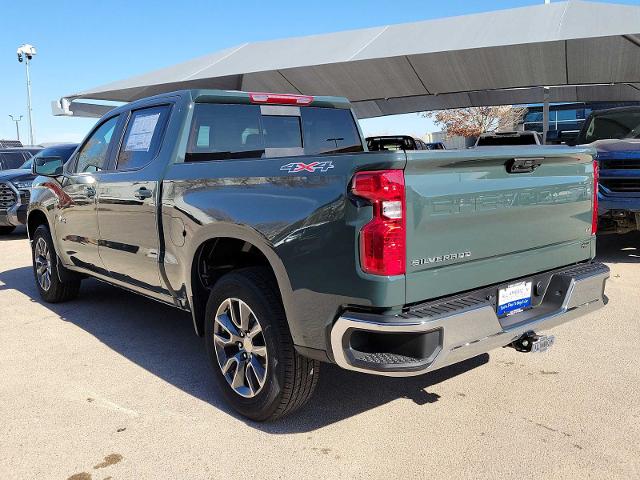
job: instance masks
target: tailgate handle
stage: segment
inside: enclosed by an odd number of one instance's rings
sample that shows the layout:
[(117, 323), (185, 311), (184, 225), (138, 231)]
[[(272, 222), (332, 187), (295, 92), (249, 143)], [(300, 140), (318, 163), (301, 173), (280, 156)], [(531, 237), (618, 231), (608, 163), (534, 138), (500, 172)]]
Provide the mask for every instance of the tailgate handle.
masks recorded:
[(509, 160), (506, 164), (506, 168), (508, 173), (528, 173), (532, 172), (541, 165), (544, 158), (540, 157), (538, 158), (516, 158)]

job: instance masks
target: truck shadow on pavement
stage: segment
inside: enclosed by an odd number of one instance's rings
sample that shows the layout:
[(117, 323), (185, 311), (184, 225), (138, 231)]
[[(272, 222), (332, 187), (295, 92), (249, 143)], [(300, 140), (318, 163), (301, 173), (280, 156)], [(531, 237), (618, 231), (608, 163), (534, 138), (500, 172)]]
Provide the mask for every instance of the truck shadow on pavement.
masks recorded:
[[(92, 335), (119, 354), (187, 393), (202, 400), (236, 418), (240, 418), (224, 401), (215, 384), (202, 340), (194, 334), (190, 315), (159, 303), (94, 280), (84, 280), (78, 299), (64, 304), (42, 304), (64, 321), (71, 322)], [(262, 424), (242, 420), (252, 427), (268, 433), (279, 434), (309, 432), (354, 416), (401, 398), (408, 399), (420, 405), (427, 405), (438, 401), (440, 396), (427, 390), (431, 387), (487, 363), (490, 356), (485, 354), (465, 362), (417, 377), (395, 379), (345, 371), (332, 365), (323, 364), (321, 377), (315, 395), (301, 411), (274, 423)], [(15, 289), (28, 296), (32, 302), (42, 303), (34, 284), (31, 266), (0, 272), (0, 290)]]
[(640, 232), (633, 232), (622, 235), (612, 234), (602, 235), (598, 236), (597, 240), (596, 259), (602, 262), (613, 263), (640, 263)]

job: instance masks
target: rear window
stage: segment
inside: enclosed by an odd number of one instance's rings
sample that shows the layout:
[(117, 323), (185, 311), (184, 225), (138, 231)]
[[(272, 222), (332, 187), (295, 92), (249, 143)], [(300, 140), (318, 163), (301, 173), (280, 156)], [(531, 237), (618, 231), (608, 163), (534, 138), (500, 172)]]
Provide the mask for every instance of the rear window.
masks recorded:
[(410, 150), (414, 150), (419, 149), (413, 139), (408, 137), (399, 137), (377, 138), (367, 138), (368, 151), (387, 151)]
[(360, 135), (353, 117), (350, 111), (345, 109), (337, 109), (306, 107), (301, 109), (304, 135), (304, 150), (307, 155), (338, 153), (358, 152), (363, 151)]
[(260, 105), (218, 104), (203, 104), (195, 104), (186, 161), (196, 161), (268, 157), (305, 154), (309, 155), (363, 151), (355, 121), (349, 110), (311, 107), (283, 107), (276, 115), (272, 109), (266, 108), (264, 115)]
[(532, 135), (519, 135), (511, 137), (507, 136), (497, 136), (481, 137), (476, 145), (480, 146), (503, 146), (526, 145), (535, 145), (536, 143), (535, 137)]
[(300, 117), (296, 116), (284, 116), (265, 115), (261, 116), (262, 122), (264, 146), (267, 148), (302, 148), (302, 134), (301, 130)]

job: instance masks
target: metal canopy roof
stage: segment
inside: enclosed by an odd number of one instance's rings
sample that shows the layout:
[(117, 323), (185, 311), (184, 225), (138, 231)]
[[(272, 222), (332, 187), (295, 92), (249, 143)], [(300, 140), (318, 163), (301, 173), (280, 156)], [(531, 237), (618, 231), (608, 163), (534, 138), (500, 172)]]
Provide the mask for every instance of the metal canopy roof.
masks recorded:
[(248, 43), (145, 74), (66, 96), (54, 103), (54, 114), (96, 116), (113, 107), (97, 107), (77, 100), (83, 99), (129, 101), (164, 92), (186, 88), (204, 88), (343, 96), (349, 98), (360, 118), (429, 110), (488, 105), (538, 103), (543, 101), (543, 86), (551, 86), (550, 100), (554, 102), (640, 100), (640, 7), (577, 1), (570, 1), (486, 13), (280, 40)]

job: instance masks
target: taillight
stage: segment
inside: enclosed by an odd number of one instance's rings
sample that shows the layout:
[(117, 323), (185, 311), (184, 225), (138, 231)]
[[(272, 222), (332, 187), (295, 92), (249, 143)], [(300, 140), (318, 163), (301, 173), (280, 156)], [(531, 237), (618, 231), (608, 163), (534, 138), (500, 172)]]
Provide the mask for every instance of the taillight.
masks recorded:
[(593, 236), (597, 233), (598, 223), (598, 196), (599, 174), (599, 166), (597, 160), (593, 160), (593, 180), (594, 184), (593, 193), (593, 201), (592, 224), (591, 232)]
[(262, 93), (249, 93), (249, 98), (252, 103), (272, 104), (291, 105), (306, 105), (311, 104), (314, 100), (314, 96), (284, 94)]
[(352, 193), (370, 201), (373, 207), (373, 219), (363, 227), (360, 233), (360, 257), (361, 267), (364, 272), (377, 275), (400, 275), (405, 273), (406, 253), (406, 225), (405, 218), (406, 214), (404, 172), (401, 170), (359, 171), (354, 177), (352, 184)]

